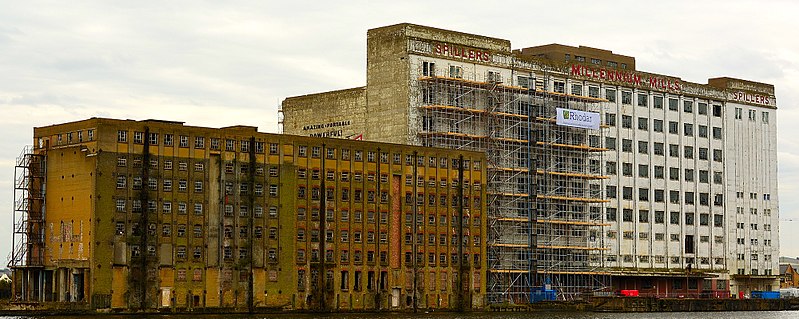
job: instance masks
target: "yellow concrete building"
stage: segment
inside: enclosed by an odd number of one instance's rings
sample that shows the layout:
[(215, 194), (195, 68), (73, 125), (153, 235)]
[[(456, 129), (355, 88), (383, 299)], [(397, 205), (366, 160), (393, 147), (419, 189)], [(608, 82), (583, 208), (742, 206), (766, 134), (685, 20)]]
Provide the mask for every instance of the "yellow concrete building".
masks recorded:
[(239, 126), (220, 128), (191, 127), (179, 122), (151, 120), (141, 121), (94, 118), (34, 129), (34, 147), (22, 153), (17, 168), (14, 250), (12, 258), (16, 299), (27, 301), (71, 301), (93, 308), (151, 309), (156, 308), (318, 309), (382, 309), (483, 307), (486, 285), (484, 157), (482, 153), (382, 143), (259, 133), (255, 127)]

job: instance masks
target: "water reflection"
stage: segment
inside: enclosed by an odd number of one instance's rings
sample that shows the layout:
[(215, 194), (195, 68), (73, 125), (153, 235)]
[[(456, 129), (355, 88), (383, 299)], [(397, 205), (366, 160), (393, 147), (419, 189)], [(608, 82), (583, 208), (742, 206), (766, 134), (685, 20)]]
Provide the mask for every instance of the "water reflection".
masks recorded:
[(122, 319), (141, 318), (164, 319), (291, 319), (295, 318), (302, 319), (433, 319), (475, 319), (479, 318), (498, 319), (525, 319), (530, 318), (537, 319), (541, 318), (564, 319), (738, 319), (769, 318), (783, 319), (792, 318), (799, 318), (799, 311), (775, 311), (771, 312), (698, 312), (688, 313), (684, 312), (662, 313), (601, 313), (579, 312), (540, 312), (518, 313), (489, 313), (485, 312), (465, 313), (445, 313), (441, 312), (429, 313), (373, 313), (351, 314), (266, 314), (244, 315), (150, 315), (124, 316), (112, 315), (90, 316), (49, 316), (45, 317), (29, 316), (0, 316), (0, 319), (74, 319), (92, 317), (100, 319)]

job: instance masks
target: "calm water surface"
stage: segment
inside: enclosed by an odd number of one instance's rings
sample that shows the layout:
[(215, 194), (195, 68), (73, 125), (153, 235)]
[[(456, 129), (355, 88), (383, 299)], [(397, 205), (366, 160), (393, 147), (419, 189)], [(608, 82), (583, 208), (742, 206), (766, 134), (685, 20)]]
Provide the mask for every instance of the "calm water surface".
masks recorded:
[(536, 319), (540, 318), (565, 319), (693, 319), (768, 319), (773, 318), (782, 319), (795, 318), (799, 319), (799, 311), (776, 311), (774, 312), (694, 312), (690, 313), (684, 312), (662, 313), (618, 313), (548, 312), (526, 313), (478, 313), (458, 314), (454, 313), (382, 314), (294, 314), (256, 315), (186, 315), (152, 316), (53, 316), (46, 317), (28, 316), (0, 316), (0, 319), (73, 319), (82, 318), (115, 319), (148, 318), (155, 319), (264, 319), (268, 318), (283, 319), (297, 318), (302, 319), (394, 319), (476, 319), (480, 318), (497, 319), (525, 319), (529, 318)]

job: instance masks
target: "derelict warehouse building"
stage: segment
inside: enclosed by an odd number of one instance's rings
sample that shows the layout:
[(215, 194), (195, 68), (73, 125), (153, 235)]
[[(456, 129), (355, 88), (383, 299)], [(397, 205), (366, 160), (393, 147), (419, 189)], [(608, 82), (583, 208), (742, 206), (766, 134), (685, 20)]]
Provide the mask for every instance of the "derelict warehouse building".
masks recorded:
[(672, 296), (725, 296), (777, 288), (778, 208), (776, 168), (776, 101), (772, 85), (724, 77), (709, 79), (707, 84), (691, 83), (677, 77), (638, 71), (633, 58), (594, 48), (549, 45), (513, 50), (506, 40), (403, 23), (369, 30), (367, 42), (367, 82), (365, 87), (287, 98), (281, 106), (283, 131), (290, 134), (341, 137), (486, 152), (488, 247), (487, 302), (527, 302), (536, 287), (552, 287), (561, 299), (579, 298), (581, 294), (619, 289), (638, 289), (643, 295)]
[(339, 310), (435, 308), (463, 309), (483, 307), (485, 290), (485, 154), (477, 152), (393, 144), (260, 133), (250, 125), (216, 128), (187, 126), (180, 122), (153, 120), (138, 121), (95, 118), (34, 129), (34, 146), (26, 149), (18, 159), (15, 174), (14, 248), (11, 263), (15, 299), (24, 302), (67, 302), (95, 309), (220, 309)]

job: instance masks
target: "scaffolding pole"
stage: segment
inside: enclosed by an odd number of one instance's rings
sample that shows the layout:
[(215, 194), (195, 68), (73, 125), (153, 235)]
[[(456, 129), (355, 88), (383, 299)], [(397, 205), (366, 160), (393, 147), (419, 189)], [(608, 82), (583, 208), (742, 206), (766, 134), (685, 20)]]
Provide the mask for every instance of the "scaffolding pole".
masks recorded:
[(605, 288), (606, 274), (601, 270), (603, 249), (601, 205), (605, 202), (600, 189), (600, 181), (608, 177), (600, 175), (601, 152), (606, 150), (589, 140), (589, 135), (601, 136), (601, 130), (589, 133), (584, 129), (560, 126), (555, 123), (555, 111), (557, 107), (598, 112), (600, 99), (566, 94), (549, 90), (554, 80), (551, 74), (544, 72), (537, 78), (533, 72), (515, 73), (534, 79), (524, 87), (504, 84), (499, 73), (490, 72), (483, 78), (459, 78), (444, 76), (433, 71), (413, 81), (419, 125), (416, 143), (425, 146), (486, 152), (487, 158), (488, 286), (487, 303), (528, 303), (535, 288), (549, 283), (558, 293), (558, 298), (566, 300), (578, 298), (584, 293)]

